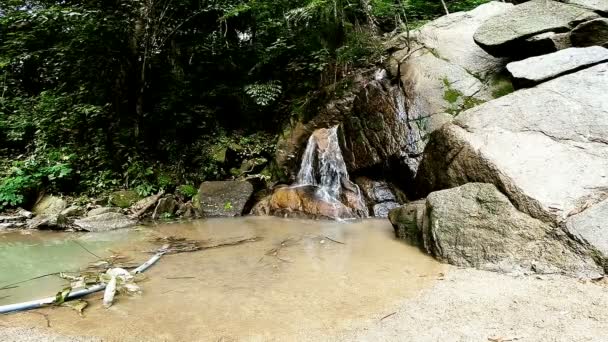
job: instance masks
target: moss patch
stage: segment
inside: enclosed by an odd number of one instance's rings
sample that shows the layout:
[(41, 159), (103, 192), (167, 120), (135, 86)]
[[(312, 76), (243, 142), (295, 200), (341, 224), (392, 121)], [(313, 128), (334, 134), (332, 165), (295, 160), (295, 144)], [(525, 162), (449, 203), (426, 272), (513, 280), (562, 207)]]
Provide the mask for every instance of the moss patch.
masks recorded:
[(472, 96), (466, 96), (458, 90), (453, 88), (450, 82), (447, 78), (443, 78), (442, 81), (445, 88), (443, 98), (450, 106), (446, 108), (446, 112), (454, 116), (456, 116), (461, 112), (469, 109), (479, 105), (485, 102)]
[(515, 91), (512, 83), (508, 76), (500, 74), (494, 77), (491, 82), (492, 88), (492, 95), (495, 99), (506, 95)]

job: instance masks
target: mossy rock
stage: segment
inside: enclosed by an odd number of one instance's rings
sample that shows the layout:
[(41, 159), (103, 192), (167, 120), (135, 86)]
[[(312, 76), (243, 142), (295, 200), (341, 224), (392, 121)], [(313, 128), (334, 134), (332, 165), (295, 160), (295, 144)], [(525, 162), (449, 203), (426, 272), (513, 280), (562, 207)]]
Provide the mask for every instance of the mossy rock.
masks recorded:
[(111, 193), (109, 199), (109, 203), (114, 206), (121, 208), (128, 208), (134, 204), (142, 198), (137, 192), (130, 190), (122, 190)]

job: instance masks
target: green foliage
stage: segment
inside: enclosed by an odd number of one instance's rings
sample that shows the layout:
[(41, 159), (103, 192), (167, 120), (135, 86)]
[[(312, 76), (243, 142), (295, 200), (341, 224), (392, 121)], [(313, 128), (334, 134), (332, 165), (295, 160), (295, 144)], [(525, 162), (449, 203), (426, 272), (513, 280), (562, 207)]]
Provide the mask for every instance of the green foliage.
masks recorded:
[[(246, 161), (254, 161), (255, 172), (261, 172), (273, 158), (276, 138), (294, 114), (305, 119), (319, 104), (319, 89), (342, 89), (353, 68), (375, 66), (382, 58), (381, 34), (394, 30), (399, 25), (396, 16), (413, 22), (430, 19), (444, 13), (439, 1), (413, 0), (379, 0), (361, 1), (339, 0), (176, 0), (172, 1), (92, 0), (0, 0), (0, 162), (12, 160), (6, 167), (0, 166), (0, 203), (3, 207), (23, 205), (39, 190), (79, 193), (96, 195), (120, 188), (135, 189), (142, 197), (163, 189), (170, 192), (176, 185), (231, 177), (230, 169), (242, 171)], [(450, 11), (469, 9), (484, 0), (447, 0)]]
[(244, 86), (246, 94), (250, 96), (255, 103), (261, 106), (267, 106), (276, 101), (281, 94), (283, 89), (280, 83), (273, 81), (265, 83), (257, 83)]
[(36, 195), (36, 192), (44, 187), (54, 190), (60, 189), (61, 182), (73, 175), (73, 169), (71, 165), (71, 161), (74, 157), (73, 155), (65, 154), (59, 151), (41, 151), (28, 157), (27, 159), (15, 161), (10, 168), (2, 176), (0, 180), (0, 209), (10, 206), (12, 207), (24, 205)]
[(227, 211), (231, 210), (233, 207), (232, 203), (230, 202), (226, 202), (224, 205), (224, 210)]
[(198, 190), (195, 186), (188, 184), (183, 184), (185, 185), (180, 185), (177, 189), (178, 192), (187, 198), (192, 198), (197, 195), (198, 191)]

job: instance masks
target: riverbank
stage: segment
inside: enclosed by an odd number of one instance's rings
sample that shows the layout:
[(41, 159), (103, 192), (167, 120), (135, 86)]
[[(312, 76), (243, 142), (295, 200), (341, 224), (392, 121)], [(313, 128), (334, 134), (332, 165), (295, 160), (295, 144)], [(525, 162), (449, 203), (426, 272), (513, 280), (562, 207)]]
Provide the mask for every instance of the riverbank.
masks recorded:
[[(198, 330), (192, 323), (174, 327), (168, 322), (160, 323), (152, 328), (139, 331), (137, 335), (129, 337), (124, 335), (126, 331), (131, 331), (135, 327), (120, 325), (119, 318), (127, 313), (123, 311), (106, 326), (103, 335), (91, 335), (89, 331), (76, 326), (70, 334), (58, 332), (57, 327), (63, 325), (59, 312), (49, 312), (50, 329), (43, 315), (31, 313), (0, 317), (0, 335), (3, 341), (51, 341), (55, 342), (124, 341), (352, 341), (572, 341), (602, 341), (608, 324), (604, 318), (608, 316), (608, 289), (600, 284), (584, 283), (574, 279), (557, 276), (542, 276), (514, 277), (495, 273), (449, 267), (443, 276), (437, 276), (432, 286), (419, 292), (415, 295), (370, 311), (340, 327), (312, 318), (299, 322), (299, 328), (280, 335), (269, 335), (248, 333), (248, 326), (241, 326), (238, 331), (226, 331), (222, 333)], [(204, 314), (206, 307), (186, 307), (181, 309), (192, 314)], [(277, 312), (274, 323), (278, 326), (286, 324), (285, 318)], [(242, 315), (240, 308), (235, 307), (232, 312), (233, 318)], [(159, 319), (168, 317), (172, 312), (158, 312)], [(197, 335), (187, 335), (197, 329)]]
[[(260, 241), (230, 247), (166, 256), (146, 274), (146, 279), (140, 283), (144, 293), (140, 296), (119, 296), (114, 306), (106, 310), (101, 305), (102, 293), (86, 297), (89, 304), (82, 317), (68, 308), (54, 307), (0, 317), (0, 341), (327, 341), (516, 341), (600, 341), (608, 324), (608, 288), (600, 283), (586, 282), (560, 276), (512, 276), (482, 271), (461, 269), (440, 264), (415, 248), (395, 239), (391, 225), (385, 220), (365, 220), (348, 224), (328, 221), (283, 220), (269, 217), (205, 220), (184, 224), (157, 226), (139, 234), (182, 237), (193, 240), (221, 241), (237, 238), (258, 237)], [(125, 247), (115, 247), (137, 259), (147, 257), (140, 251), (149, 250), (149, 240), (134, 239)]]

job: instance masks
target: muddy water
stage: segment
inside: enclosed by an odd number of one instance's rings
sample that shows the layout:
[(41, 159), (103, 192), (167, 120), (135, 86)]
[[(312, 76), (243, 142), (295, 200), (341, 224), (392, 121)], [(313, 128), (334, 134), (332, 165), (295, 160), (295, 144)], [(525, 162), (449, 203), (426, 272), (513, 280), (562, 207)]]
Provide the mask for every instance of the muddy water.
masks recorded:
[[(251, 218), (206, 220), (187, 224), (156, 226), (143, 231), (125, 248), (132, 252), (151, 248), (140, 237), (144, 235), (173, 236), (217, 242), (254, 237), (261, 238), (258, 242), (191, 253), (166, 256), (147, 273), (148, 279), (142, 284), (144, 295), (133, 297), (121, 297), (109, 311), (101, 308), (99, 294), (89, 297), (90, 307), (83, 318), (66, 308), (44, 309), (52, 321), (51, 332), (65, 335), (100, 337), (107, 341), (176, 340), (292, 340), (311, 329), (332, 332), (347, 328), (356, 321), (383, 318), (402, 300), (431, 285), (443, 267), (414, 248), (394, 239), (391, 225), (386, 220), (367, 220), (351, 223), (287, 220), (261, 217)], [(45, 319), (37, 314), (21, 313), (0, 318), (0, 324), (10, 325), (46, 327)]]
[[(137, 230), (124, 230), (97, 234), (85, 234), (39, 231), (17, 231), (0, 233), (0, 305), (15, 303), (53, 295), (68, 284), (62, 279), (57, 276), (57, 272), (75, 272), (89, 263), (108, 256), (112, 254), (111, 249), (126, 249), (134, 241), (144, 241), (147, 235), (147, 231)], [(19, 282), (38, 277), (38, 279), (21, 283)]]

